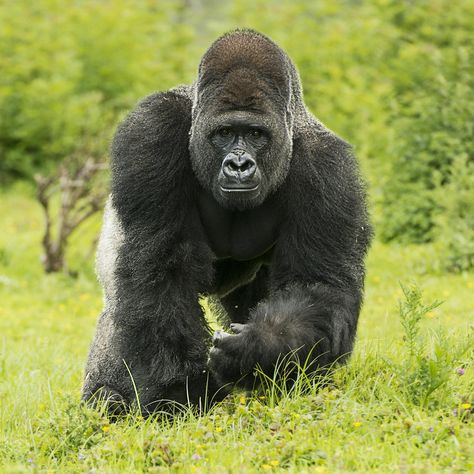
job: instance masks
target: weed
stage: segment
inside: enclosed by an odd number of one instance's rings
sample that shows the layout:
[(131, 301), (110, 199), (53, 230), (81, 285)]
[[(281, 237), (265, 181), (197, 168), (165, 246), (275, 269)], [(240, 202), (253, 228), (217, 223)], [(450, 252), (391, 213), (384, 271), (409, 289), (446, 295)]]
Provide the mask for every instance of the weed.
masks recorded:
[(460, 339), (457, 344), (453, 345), (444, 328), (439, 328), (429, 334), (421, 335), (421, 328), (424, 318), (443, 303), (438, 301), (428, 304), (424, 304), (421, 290), (415, 285), (407, 286), (401, 285), (405, 299), (399, 302), (399, 315), (404, 334), (403, 339), (408, 351), (408, 357), (404, 357), (401, 363), (396, 366), (400, 379), (401, 384), (405, 389), (410, 402), (423, 406), (427, 405), (435, 391), (447, 384), (450, 378), (455, 374), (457, 362), (473, 347), (472, 333), (467, 335), (466, 339)]

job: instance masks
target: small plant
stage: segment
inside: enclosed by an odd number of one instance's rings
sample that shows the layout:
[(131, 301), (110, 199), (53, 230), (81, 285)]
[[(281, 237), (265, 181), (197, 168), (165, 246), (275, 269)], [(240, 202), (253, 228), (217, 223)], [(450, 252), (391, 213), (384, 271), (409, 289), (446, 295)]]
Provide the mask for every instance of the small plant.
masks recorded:
[(406, 391), (410, 402), (423, 406), (427, 405), (435, 391), (447, 384), (451, 376), (455, 373), (456, 361), (472, 347), (472, 337), (468, 337), (464, 344), (453, 346), (444, 332), (440, 330), (433, 332), (430, 338), (421, 334), (421, 325), (424, 318), (443, 303), (439, 301), (427, 305), (423, 302), (421, 290), (415, 285), (407, 286), (401, 285), (405, 299), (399, 302), (399, 312), (401, 323), (404, 333), (404, 342), (408, 350), (409, 357), (396, 366), (401, 384)]
[(423, 345), (418, 338), (420, 329), (420, 323), (425, 316), (442, 304), (439, 300), (429, 305), (424, 305), (422, 301), (422, 293), (416, 285), (408, 286), (400, 285), (404, 294), (405, 300), (399, 302), (399, 313), (401, 322), (404, 332), (404, 340), (408, 348), (411, 357), (415, 357), (417, 353), (423, 350)]

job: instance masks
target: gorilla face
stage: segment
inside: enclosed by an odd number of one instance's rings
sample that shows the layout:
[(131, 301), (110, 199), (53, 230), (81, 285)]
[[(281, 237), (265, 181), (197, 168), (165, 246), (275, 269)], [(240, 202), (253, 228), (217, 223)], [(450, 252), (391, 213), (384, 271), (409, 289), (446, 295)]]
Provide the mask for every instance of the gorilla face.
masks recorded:
[(288, 172), (292, 148), (292, 141), (284, 118), (272, 112), (237, 110), (217, 111), (212, 107), (200, 112), (193, 124), (190, 142), (191, 159), (194, 171), (202, 186), (213, 195), (214, 199), (227, 209), (243, 210), (258, 206), (283, 182)]
[(230, 123), (225, 123), (212, 134), (211, 140), (216, 149), (216, 153), (223, 157), (220, 171), (218, 177), (218, 182), (220, 189), (223, 193), (241, 193), (245, 194), (250, 198), (256, 196), (260, 193), (261, 172), (256, 160), (258, 152), (267, 145), (270, 139), (269, 132), (257, 124), (250, 124), (246, 122), (241, 122), (237, 120)]
[(278, 125), (272, 123), (269, 116), (238, 110), (225, 113), (206, 122), (208, 126), (194, 125), (190, 143), (191, 158), (195, 174), (203, 187), (213, 195), (214, 199), (227, 209), (243, 210), (258, 206), (283, 182), (288, 172), (291, 154), (291, 140), (284, 122), (280, 121)]

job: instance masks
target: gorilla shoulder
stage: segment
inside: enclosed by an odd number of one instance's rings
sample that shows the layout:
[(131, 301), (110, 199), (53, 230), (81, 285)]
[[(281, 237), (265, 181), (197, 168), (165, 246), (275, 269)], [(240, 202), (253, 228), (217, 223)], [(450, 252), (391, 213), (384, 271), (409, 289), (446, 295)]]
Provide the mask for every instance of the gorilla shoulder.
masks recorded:
[[(111, 193), (113, 205), (121, 217), (124, 225), (138, 219), (142, 222), (156, 220), (163, 202), (175, 195), (176, 204), (180, 200), (192, 176), (189, 160), (188, 146), (192, 104), (191, 88), (183, 86), (169, 91), (152, 94), (141, 101), (119, 126), (112, 144), (112, 155), (111, 164), (112, 174)], [(175, 210), (170, 208), (170, 214)]]
[(184, 130), (188, 133), (191, 123), (192, 93), (190, 87), (182, 86), (163, 92), (156, 92), (144, 98), (119, 126), (113, 141), (112, 148), (113, 164), (132, 155), (136, 159), (135, 151), (147, 151), (147, 145), (156, 146), (166, 141), (170, 141), (177, 134)]

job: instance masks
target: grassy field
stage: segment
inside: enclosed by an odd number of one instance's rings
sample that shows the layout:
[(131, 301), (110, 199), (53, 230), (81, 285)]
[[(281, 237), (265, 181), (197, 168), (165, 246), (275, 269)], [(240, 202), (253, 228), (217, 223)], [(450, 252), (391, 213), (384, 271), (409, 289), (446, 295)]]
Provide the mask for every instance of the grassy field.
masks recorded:
[[(474, 378), (472, 331), (474, 311), (474, 273), (451, 275), (441, 273), (435, 266), (435, 246), (386, 246), (376, 241), (369, 255), (365, 305), (360, 320), (356, 350), (348, 366), (337, 369), (332, 382), (320, 388), (308, 384), (283, 397), (274, 392), (248, 398), (238, 392), (204, 416), (198, 417), (190, 411), (172, 420), (143, 420), (134, 415), (115, 424), (99, 414), (80, 406), (79, 399), (84, 364), (101, 303), (101, 294), (93, 272), (93, 242), (100, 219), (86, 224), (73, 239), (70, 255), (71, 268), (79, 271), (78, 278), (43, 274), (39, 260), (42, 219), (40, 209), (26, 191), (16, 189), (0, 196), (0, 473), (49, 472), (131, 473), (136, 472), (312, 472), (474, 472), (474, 414), (472, 410)], [(437, 309), (425, 310), (413, 283), (419, 286), (426, 306), (440, 299), (444, 301)], [(400, 287), (400, 281), (409, 288), (407, 300)]]

